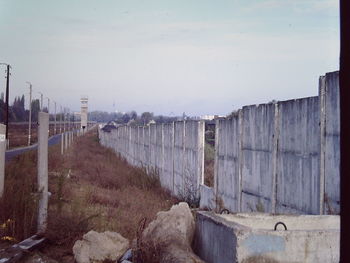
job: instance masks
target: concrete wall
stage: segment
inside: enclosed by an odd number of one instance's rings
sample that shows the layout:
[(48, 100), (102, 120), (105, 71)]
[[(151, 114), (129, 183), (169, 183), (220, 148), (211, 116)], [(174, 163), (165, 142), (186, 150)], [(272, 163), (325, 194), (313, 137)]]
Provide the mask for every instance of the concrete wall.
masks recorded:
[(242, 122), (242, 155), (242, 211), (272, 211), (272, 199), (273, 175), (273, 163), (275, 124), (275, 110), (276, 108), (274, 104), (262, 104), (257, 106), (251, 106), (243, 107)]
[(187, 121), (168, 124), (152, 124), (149, 126), (141, 127), (121, 126), (109, 132), (104, 132), (99, 128), (99, 138), (102, 145), (110, 148), (134, 166), (143, 167), (150, 173), (155, 172), (159, 177), (162, 186), (176, 195), (180, 197), (186, 198), (191, 195), (192, 197), (199, 197), (199, 184), (203, 183), (204, 159), (204, 122), (198, 121)]
[(319, 197), (320, 183), (319, 178), (320, 174), (319, 153), (320, 150), (319, 101), (318, 97), (310, 97), (296, 100), (291, 100), (279, 103), (279, 122), (278, 120), (279, 129), (277, 167), (277, 196), (276, 209), (278, 213), (296, 213), (319, 214)]
[(147, 167), (148, 171), (153, 170), (157, 171), (162, 185), (178, 196), (182, 197), (191, 193), (196, 197), (202, 196), (200, 206), (220, 210), (224, 208), (234, 212), (247, 212), (256, 211), (263, 212), (308, 214), (339, 213), (339, 198), (340, 175), (339, 171), (340, 155), (339, 132), (340, 128), (339, 89), (339, 72), (332, 72), (320, 77), (319, 86), (319, 96), (243, 107), (230, 119), (221, 119), (216, 121), (214, 188), (203, 187), (204, 153), (204, 123), (196, 121), (177, 122), (170, 124), (135, 127), (124, 126), (117, 128), (115, 132), (100, 134), (102, 144), (112, 148), (134, 165)]
[(224, 207), (232, 211), (239, 211), (240, 185), (239, 174), (240, 170), (239, 165), (239, 137), (239, 117), (236, 116), (229, 120), (218, 120), (216, 123), (216, 151), (214, 177), (214, 184), (215, 192), (218, 200), (218, 204), (220, 211), (223, 206)]
[(324, 85), (321, 85), (320, 89), (324, 91), (324, 118), (325, 122), (324, 129), (321, 135), (324, 139), (324, 144), (322, 147), (324, 153), (323, 157), (323, 171), (325, 179), (324, 190), (324, 213), (340, 213), (340, 137), (340, 113), (339, 80), (339, 72), (333, 72), (331, 73), (327, 73), (325, 77), (323, 77), (325, 80)]
[[(337, 71), (320, 77), (320, 96), (243, 107), (232, 119), (216, 120), (216, 147), (214, 189), (217, 211), (225, 208), (235, 212), (241, 211), (246, 212), (257, 211), (261, 212), (309, 214), (339, 213), (339, 159), (339, 130), (340, 126), (339, 117), (339, 75)], [(202, 189), (207, 199), (209, 189)], [(202, 205), (209, 204), (204, 199)]]

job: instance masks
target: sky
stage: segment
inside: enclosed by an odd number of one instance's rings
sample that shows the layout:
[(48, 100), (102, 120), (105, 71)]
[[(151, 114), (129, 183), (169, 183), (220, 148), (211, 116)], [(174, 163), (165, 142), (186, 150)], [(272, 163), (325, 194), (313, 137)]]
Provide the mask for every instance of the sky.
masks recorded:
[[(87, 95), (89, 99), (89, 110), (151, 112), (171, 116), (184, 114), (194, 116), (218, 114), (225, 115), (245, 105), (264, 103), (274, 100), (284, 100), (318, 95), (318, 77), (328, 72), (339, 70), (340, 31), (339, 26), (339, 1), (333, 0), (128, 0), (0, 0), (0, 62), (8, 63), (12, 66), (10, 82), (10, 102), (16, 96), (25, 94), (27, 102), (29, 91), (27, 80), (33, 84), (33, 98), (40, 98), (39, 91), (59, 106), (67, 107), (74, 111), (80, 111), (80, 96)], [(0, 65), (0, 93), (5, 91), (5, 67)]]

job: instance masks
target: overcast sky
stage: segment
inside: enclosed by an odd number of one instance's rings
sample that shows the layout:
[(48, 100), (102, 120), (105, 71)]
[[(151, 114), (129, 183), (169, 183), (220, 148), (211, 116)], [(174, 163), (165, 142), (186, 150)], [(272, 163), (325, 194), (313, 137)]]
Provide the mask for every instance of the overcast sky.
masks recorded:
[[(153, 1), (138, 0), (59, 0), (0, 0), (0, 61), (12, 64), (11, 97), (25, 93), (28, 98), (28, 81), (33, 83), (34, 97), (39, 98), (38, 90), (59, 104), (77, 111), (80, 106), (80, 96), (86, 94), (89, 98), (89, 110), (124, 111), (135, 110), (139, 113), (150, 111), (156, 114), (181, 115), (184, 111), (188, 115), (220, 114), (225, 115), (244, 105), (318, 95), (318, 76), (339, 69), (339, 5), (337, 0), (162, 0)], [(0, 92), (5, 90), (5, 67), (0, 67)]]

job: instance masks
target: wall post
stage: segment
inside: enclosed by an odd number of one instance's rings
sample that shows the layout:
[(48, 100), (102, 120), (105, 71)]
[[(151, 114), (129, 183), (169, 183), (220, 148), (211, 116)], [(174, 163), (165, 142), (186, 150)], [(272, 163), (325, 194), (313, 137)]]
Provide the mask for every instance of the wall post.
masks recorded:
[(49, 118), (49, 114), (44, 112), (39, 112), (38, 117), (38, 124), (39, 122), (38, 129), (38, 178), (37, 176), (38, 184), (38, 192), (40, 195), (38, 214), (38, 232), (40, 233), (45, 232), (47, 225), (47, 220), (48, 198), (48, 138)]
[(279, 128), (279, 104), (275, 102), (274, 107), (274, 128), (273, 143), (272, 148), (273, 146), (272, 153), (272, 183), (271, 204), (271, 213), (276, 213), (277, 193), (277, 177), (278, 169), (277, 165), (278, 151)]
[(319, 92), (320, 114), (320, 194), (319, 213), (320, 215), (324, 214), (324, 206), (325, 186), (325, 161), (326, 139), (326, 105), (325, 101), (326, 91), (326, 77), (324, 76), (320, 76), (319, 79)]
[(242, 181), (243, 167), (243, 135), (244, 137), (243, 130), (243, 113), (242, 109), (239, 109), (238, 114), (238, 128), (239, 132), (238, 145), (238, 165), (239, 163), (238, 170), (238, 211), (241, 212), (242, 212)]

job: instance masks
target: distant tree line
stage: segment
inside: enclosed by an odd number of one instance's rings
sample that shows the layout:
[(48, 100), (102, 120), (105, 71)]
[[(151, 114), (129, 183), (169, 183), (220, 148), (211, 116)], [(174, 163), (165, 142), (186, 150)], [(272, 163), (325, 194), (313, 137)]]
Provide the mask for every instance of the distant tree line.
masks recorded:
[[(13, 102), (13, 103), (9, 105), (9, 122), (17, 122), (28, 121), (29, 115), (29, 110), (25, 110), (25, 100), (24, 95), (16, 97), (15, 98)], [(4, 93), (1, 93), (0, 98), (0, 114), (1, 122), (4, 123), (6, 119), (6, 104), (4, 98)], [(40, 107), (39, 100), (35, 100), (33, 101), (32, 102), (32, 117), (35, 121), (37, 119), (38, 111), (39, 113)]]
[[(151, 112), (144, 112), (139, 116), (135, 110), (126, 113), (116, 112), (93, 111), (89, 113), (88, 119), (91, 121), (102, 122), (106, 122), (113, 121), (119, 124), (142, 125), (147, 125), (151, 121), (158, 123), (170, 123), (174, 121), (192, 119), (184, 114), (180, 117), (173, 117), (161, 115), (155, 115)], [(25, 108), (25, 99), (24, 95), (20, 96), (16, 96), (12, 104), (9, 105), (9, 122), (25, 122), (29, 120), (29, 110)], [(37, 121), (38, 117), (38, 113), (40, 110), (40, 99), (34, 99), (31, 103), (32, 115), (31, 117), (33, 122)], [(0, 122), (4, 123), (6, 119), (6, 107), (3, 93), (1, 93), (0, 98)], [(54, 115), (50, 113), (50, 120), (54, 120)], [(44, 112), (49, 112), (45, 106), (43, 109)], [(59, 114), (57, 114), (56, 119), (60, 120)], [(74, 120), (74, 118), (71, 114), (71, 120)]]
[(155, 116), (152, 112), (144, 112), (139, 116), (136, 111), (132, 111), (125, 113), (118, 112), (114, 112), (110, 113), (101, 111), (93, 111), (89, 113), (89, 120), (93, 121), (102, 122), (106, 122), (113, 121), (119, 124), (125, 124), (129, 123), (131, 125), (136, 125), (140, 126), (143, 125), (147, 125), (150, 121), (154, 121), (157, 123), (168, 123), (182, 119), (181, 117), (172, 117), (160, 115)]
[[(9, 105), (9, 122), (24, 122), (29, 121), (29, 110), (25, 108), (25, 99), (24, 95), (20, 96), (16, 96), (12, 104)], [(39, 99), (34, 99), (36, 100), (32, 100), (31, 105), (32, 112), (31, 113), (31, 117), (33, 122), (37, 121), (38, 119), (38, 113), (40, 110), (40, 103)], [(6, 104), (4, 99), (4, 95), (5, 94), (1, 93), (0, 98), (0, 123), (4, 123), (6, 119)], [(50, 120), (54, 120), (54, 115), (50, 114)], [(48, 112), (47, 107), (44, 107), (43, 110), (44, 112)], [(57, 114), (56, 119), (59, 120), (60, 118), (59, 114)]]

